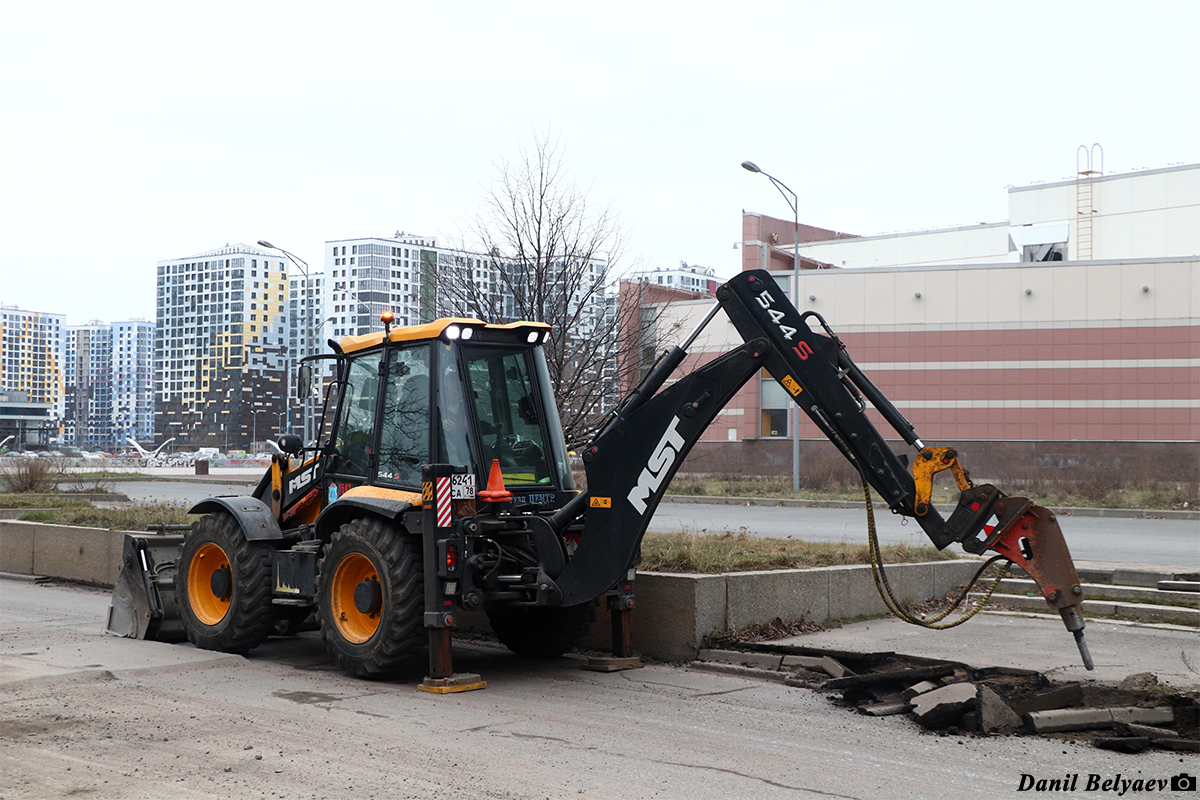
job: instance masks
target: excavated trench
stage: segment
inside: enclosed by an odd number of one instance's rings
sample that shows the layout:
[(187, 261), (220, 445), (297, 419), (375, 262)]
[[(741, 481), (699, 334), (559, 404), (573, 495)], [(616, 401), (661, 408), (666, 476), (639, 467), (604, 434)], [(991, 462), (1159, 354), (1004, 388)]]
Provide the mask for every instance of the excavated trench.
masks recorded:
[(1149, 673), (1131, 676), (1117, 686), (1092, 683), (1054, 683), (1041, 672), (1000, 667), (976, 668), (963, 663), (882, 652), (861, 653), (760, 642), (725, 642), (722, 650), (701, 651), (700, 660), (718, 669), (757, 673), (786, 683), (826, 692), (834, 702), (865, 715), (882, 716), (906, 714), (925, 729), (941, 735), (1030, 735), (1087, 743), (1122, 752), (1140, 752), (1151, 748), (1188, 752), (1200, 752), (1200, 692), (1180, 692), (1161, 685)]

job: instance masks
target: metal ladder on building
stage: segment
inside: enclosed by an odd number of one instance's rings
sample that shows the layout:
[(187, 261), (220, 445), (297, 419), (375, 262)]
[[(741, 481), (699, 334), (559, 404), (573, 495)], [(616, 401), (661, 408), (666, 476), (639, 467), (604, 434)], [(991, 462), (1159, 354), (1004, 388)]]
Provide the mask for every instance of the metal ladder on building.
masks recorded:
[[(1076, 193), (1077, 209), (1075, 240), (1075, 260), (1092, 260), (1094, 236), (1093, 229), (1093, 218), (1095, 213), (1094, 196), (1094, 178), (1098, 175), (1103, 175), (1103, 149), (1099, 143), (1094, 143), (1090, 148), (1081, 144), (1077, 149), (1077, 166)], [(1098, 165), (1094, 157), (1098, 152)]]

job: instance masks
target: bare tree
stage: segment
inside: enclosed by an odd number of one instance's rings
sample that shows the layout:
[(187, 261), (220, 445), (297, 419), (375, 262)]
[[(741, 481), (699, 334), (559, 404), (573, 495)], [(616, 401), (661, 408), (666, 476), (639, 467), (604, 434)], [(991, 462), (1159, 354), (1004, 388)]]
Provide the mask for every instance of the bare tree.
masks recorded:
[[(559, 144), (547, 134), (536, 137), (531, 151), (523, 148), (517, 161), (497, 163), (497, 175), (469, 226), (459, 254), (444, 254), (437, 270), (437, 312), (461, 314), (499, 323), (523, 320), (547, 322), (552, 329), (545, 347), (548, 367), (568, 447), (585, 444), (599, 419), (617, 400), (619, 335), (627, 312), (619, 307), (617, 294), (618, 264), (623, 255), (624, 236), (611, 205), (596, 204), (569, 179)], [(636, 307), (631, 323), (638, 324)]]

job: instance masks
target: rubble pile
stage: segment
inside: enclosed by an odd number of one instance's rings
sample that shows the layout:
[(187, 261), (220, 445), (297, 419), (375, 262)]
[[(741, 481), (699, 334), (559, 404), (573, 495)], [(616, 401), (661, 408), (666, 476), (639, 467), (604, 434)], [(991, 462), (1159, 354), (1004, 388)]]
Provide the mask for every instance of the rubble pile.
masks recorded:
[(1164, 690), (1150, 674), (1132, 675), (1116, 687), (1074, 683), (1054, 685), (1041, 672), (1004, 668), (974, 668), (960, 663), (900, 656), (893, 653), (854, 653), (748, 642), (743, 650), (701, 650), (697, 660), (708, 669), (753, 675), (832, 693), (832, 698), (868, 716), (908, 715), (924, 728), (945, 735), (1048, 735), (1091, 741), (1097, 747), (1133, 754), (1152, 748), (1200, 753), (1200, 705), (1196, 698)]

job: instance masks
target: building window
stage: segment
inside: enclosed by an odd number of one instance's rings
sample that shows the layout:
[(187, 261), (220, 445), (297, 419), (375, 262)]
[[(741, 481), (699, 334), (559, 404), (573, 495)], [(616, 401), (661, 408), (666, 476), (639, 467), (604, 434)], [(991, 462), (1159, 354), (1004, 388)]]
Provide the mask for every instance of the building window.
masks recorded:
[(761, 372), (760, 383), (760, 437), (788, 437), (788, 410), (792, 402), (784, 389), (765, 370)]

